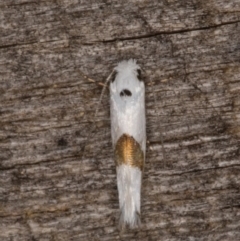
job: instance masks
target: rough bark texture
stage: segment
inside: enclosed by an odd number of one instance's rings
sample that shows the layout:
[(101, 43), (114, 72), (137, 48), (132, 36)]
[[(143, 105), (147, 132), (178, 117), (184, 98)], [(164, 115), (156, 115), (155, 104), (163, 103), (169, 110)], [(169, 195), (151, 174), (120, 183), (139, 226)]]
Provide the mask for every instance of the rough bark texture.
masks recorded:
[[(111, 1), (107, 0), (73, 1), (62, 0), (48, 1), (14, 0), (0, 0), (0, 237), (0, 241), (96, 240), (240, 240), (240, 48), (240, 0), (192, 0), (188, 1), (170, 0), (156, 1), (149, 0)], [(142, 192), (142, 228), (138, 230), (127, 230), (121, 235), (117, 228), (119, 210), (115, 168), (110, 133), (109, 106), (109, 92), (105, 94), (94, 123), (94, 114), (103, 87), (84, 78), (84, 74), (97, 81), (104, 81), (118, 61), (135, 57), (145, 71), (148, 145)], [(162, 149), (161, 138), (164, 144), (165, 158)]]

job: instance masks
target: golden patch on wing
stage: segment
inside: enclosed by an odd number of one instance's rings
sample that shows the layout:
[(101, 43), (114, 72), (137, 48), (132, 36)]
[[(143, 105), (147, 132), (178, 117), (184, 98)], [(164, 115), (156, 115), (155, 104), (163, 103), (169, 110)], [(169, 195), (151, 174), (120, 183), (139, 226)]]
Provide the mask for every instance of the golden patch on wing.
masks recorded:
[(140, 168), (142, 170), (144, 166), (144, 155), (140, 145), (133, 137), (126, 134), (123, 134), (118, 140), (115, 147), (114, 153), (115, 161), (116, 165), (120, 165), (123, 164), (131, 166)]

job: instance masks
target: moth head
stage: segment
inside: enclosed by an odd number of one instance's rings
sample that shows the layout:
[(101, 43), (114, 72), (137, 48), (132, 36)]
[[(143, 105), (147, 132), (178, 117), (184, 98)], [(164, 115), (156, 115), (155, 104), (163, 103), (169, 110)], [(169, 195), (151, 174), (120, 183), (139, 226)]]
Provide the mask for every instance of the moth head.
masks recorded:
[(111, 80), (110, 87), (112, 91), (113, 92), (117, 94), (122, 98), (124, 99), (133, 97), (144, 88), (144, 84), (142, 80), (141, 68), (140, 67), (136, 62), (136, 60), (132, 59), (129, 60), (120, 62), (114, 69), (114, 72)]

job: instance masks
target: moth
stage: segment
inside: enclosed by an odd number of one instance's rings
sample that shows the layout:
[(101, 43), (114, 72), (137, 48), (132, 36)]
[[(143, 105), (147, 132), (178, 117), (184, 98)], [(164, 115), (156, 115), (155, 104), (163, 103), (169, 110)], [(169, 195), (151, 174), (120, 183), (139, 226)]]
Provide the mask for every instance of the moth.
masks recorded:
[(110, 83), (110, 101), (111, 123), (111, 133), (114, 152), (114, 158), (116, 166), (118, 192), (120, 211), (120, 217), (119, 224), (121, 230), (127, 225), (131, 228), (139, 227), (140, 223), (141, 189), (142, 177), (145, 160), (146, 146), (146, 129), (145, 106), (145, 86), (140, 77), (141, 73), (141, 68), (136, 62), (136, 60), (130, 59), (130, 60), (120, 62), (114, 69), (114, 76)]

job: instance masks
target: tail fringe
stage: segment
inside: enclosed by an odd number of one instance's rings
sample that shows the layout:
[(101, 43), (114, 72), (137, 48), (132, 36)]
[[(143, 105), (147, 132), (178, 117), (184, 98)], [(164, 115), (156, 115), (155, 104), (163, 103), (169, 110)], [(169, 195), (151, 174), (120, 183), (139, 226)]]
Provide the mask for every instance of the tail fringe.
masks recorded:
[(122, 206), (119, 220), (119, 230), (122, 231), (127, 228), (125, 227), (127, 226), (132, 229), (139, 228), (140, 228), (141, 224), (141, 216), (139, 212), (135, 211), (133, 215), (134, 216), (132, 220), (130, 221), (131, 220), (126, 220), (126, 212), (125, 205), (123, 205), (123, 208)]
[(140, 204), (141, 206), (141, 171), (133, 169), (130, 167), (128, 171), (128, 167), (122, 170), (125, 173), (120, 173), (118, 177), (118, 178), (122, 178), (118, 183), (119, 195), (120, 213), (119, 224), (119, 228), (120, 230), (124, 230), (127, 226), (130, 228), (139, 228), (141, 225)]

